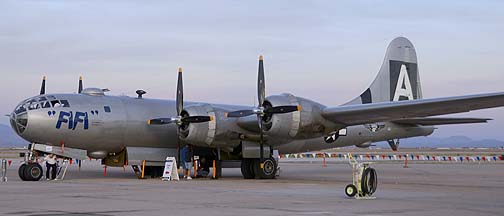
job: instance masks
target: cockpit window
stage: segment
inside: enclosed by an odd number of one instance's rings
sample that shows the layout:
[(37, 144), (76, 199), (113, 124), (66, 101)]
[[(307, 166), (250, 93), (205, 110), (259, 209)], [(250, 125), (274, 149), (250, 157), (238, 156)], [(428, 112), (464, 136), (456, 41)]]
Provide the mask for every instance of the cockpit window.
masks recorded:
[(50, 100), (56, 100), (56, 98), (52, 95), (50, 95), (46, 97)]
[(60, 101), (63, 107), (70, 107), (68, 100), (62, 100)]
[(57, 108), (62, 106), (59, 100), (53, 100), (51, 101), (52, 107)]
[(36, 103), (33, 103), (29, 105), (28, 109), (31, 110), (39, 109), (40, 108), (40, 104)]
[(28, 109), (31, 110), (39, 109), (40, 108), (40, 104), (35, 100), (32, 100), (28, 102)]
[(50, 108), (51, 107), (51, 103), (49, 101), (45, 101), (41, 103), (42, 108)]
[(15, 110), (14, 113), (18, 115), (23, 113), (29, 110), (33, 110), (47, 108), (69, 107), (70, 107), (70, 104), (68, 100), (59, 100), (55, 99), (51, 100), (48, 100), (48, 98), (56, 98), (53, 96), (46, 96), (44, 97), (39, 97), (32, 99), (27, 100), (18, 105)]
[(26, 109), (25, 104), (21, 104), (16, 108), (15, 113), (18, 114), (25, 112), (26, 112)]
[(20, 134), (24, 132), (27, 126), (28, 121), (27, 114), (26, 112), (19, 115), (15, 115), (15, 117), (13, 118), (11, 118), (11, 125), (15, 127), (18, 133)]

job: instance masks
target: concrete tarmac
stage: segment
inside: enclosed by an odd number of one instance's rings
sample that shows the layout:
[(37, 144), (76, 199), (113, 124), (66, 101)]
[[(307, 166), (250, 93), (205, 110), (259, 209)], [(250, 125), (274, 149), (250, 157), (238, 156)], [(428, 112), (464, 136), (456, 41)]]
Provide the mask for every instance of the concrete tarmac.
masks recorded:
[(209, 216), (216, 215), (355, 215), (363, 216), (370, 215), (504, 215), (504, 204), (502, 200), (504, 196), (503, 164), (410, 164), (410, 168), (403, 168), (403, 164), (374, 164), (378, 174), (378, 189), (373, 200), (358, 200), (345, 197), (344, 187), (351, 182), (351, 168), (344, 164), (330, 164), (324, 168), (321, 163), (293, 163), (281, 162), (281, 176), (274, 180), (242, 180), (239, 169), (223, 169), (224, 177), (218, 180), (205, 179), (183, 180), (176, 182), (163, 182), (159, 179), (138, 180), (129, 166), (124, 173), (123, 168), (108, 168), (107, 177), (103, 177), (103, 168), (95, 162), (86, 161), (79, 173), (75, 164), (70, 167), (65, 180), (57, 181), (22, 182), (17, 176), (17, 161), (8, 170), (8, 182), (0, 182), (0, 215), (38, 216), (47, 215), (201, 215)]

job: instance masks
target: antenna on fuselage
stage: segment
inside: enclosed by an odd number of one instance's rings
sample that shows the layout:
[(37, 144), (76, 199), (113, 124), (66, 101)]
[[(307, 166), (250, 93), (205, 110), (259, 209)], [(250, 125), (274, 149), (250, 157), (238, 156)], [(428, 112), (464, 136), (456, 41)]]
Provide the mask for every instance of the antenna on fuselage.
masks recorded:
[(44, 95), (45, 93), (46, 78), (46, 76), (43, 76), (41, 87), (40, 91), (40, 95)]
[(82, 91), (83, 89), (83, 77), (81, 76), (79, 78), (78, 91), (79, 95)]

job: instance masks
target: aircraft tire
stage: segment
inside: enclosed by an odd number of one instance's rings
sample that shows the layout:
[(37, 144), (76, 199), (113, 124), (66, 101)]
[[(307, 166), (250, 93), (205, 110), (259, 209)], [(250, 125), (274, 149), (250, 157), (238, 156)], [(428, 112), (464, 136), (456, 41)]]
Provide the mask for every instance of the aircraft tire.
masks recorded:
[(277, 164), (273, 157), (269, 158), (267, 158), (263, 160), (264, 166), (262, 169), (260, 166), (260, 159), (255, 159), (254, 162), (254, 172), (256, 176), (257, 177), (261, 179), (274, 179), (276, 176), (277, 168)]
[(354, 197), (357, 193), (357, 187), (355, 185), (351, 184), (350, 184), (346, 186), (345, 189), (345, 194), (349, 197)]
[(24, 174), (26, 166), (28, 166), (24, 163), (22, 164), (21, 164), (18, 170), (18, 174), (21, 180), (26, 181), (25, 174)]
[(362, 192), (366, 195), (371, 195), (376, 191), (377, 185), (377, 174), (375, 169), (371, 168), (366, 168), (363, 173), (362, 175), (361, 188)]
[(29, 163), (31, 164), (27, 164), (24, 170), (24, 176), (27, 182), (28, 181), (36, 181), (40, 180), (41, 177), (42, 179), (43, 174), (43, 170), (41, 165), (37, 163)]
[(254, 166), (254, 160), (252, 159), (247, 158), (243, 158), (241, 164), (241, 169), (242, 175), (244, 178), (245, 179), (254, 179), (255, 177), (253, 166)]

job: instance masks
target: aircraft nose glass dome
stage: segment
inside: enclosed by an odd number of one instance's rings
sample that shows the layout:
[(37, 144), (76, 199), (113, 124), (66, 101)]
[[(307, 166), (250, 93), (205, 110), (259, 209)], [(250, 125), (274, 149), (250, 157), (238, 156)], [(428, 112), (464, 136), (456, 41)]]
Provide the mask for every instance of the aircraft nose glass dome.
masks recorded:
[(10, 117), (10, 121), (12, 128), (14, 128), (18, 134), (22, 134), (26, 129), (28, 121), (27, 107), (29, 106), (30, 102), (31, 101), (25, 101), (17, 106), (13, 113), (12, 113)]

